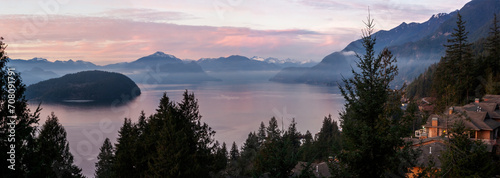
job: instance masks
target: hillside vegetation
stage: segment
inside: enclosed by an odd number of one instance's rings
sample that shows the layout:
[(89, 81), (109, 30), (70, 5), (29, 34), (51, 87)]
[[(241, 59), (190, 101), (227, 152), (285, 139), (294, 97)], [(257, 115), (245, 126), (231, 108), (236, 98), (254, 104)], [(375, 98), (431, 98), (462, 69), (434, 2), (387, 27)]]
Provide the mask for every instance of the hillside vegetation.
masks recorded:
[(407, 91), (408, 97), (412, 98), (433, 97), (437, 98), (438, 109), (442, 109), (446, 106), (468, 103), (477, 97), (481, 97), (485, 94), (500, 94), (500, 29), (499, 22), (495, 14), (494, 19), (491, 23), (491, 27), (487, 38), (480, 39), (471, 44), (468, 40), (468, 32), (466, 27), (467, 23), (463, 21), (460, 14), (458, 14), (457, 26), (446, 45), (446, 54), (441, 59), (439, 63), (432, 65), (409, 85)]

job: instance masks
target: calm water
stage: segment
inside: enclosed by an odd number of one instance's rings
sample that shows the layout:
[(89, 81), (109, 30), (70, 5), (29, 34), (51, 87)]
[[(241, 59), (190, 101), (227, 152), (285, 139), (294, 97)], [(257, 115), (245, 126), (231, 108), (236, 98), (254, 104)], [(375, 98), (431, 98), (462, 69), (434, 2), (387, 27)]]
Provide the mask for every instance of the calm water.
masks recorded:
[[(280, 127), (282, 117), (285, 130), (290, 123), (292, 118), (296, 119), (298, 130), (303, 133), (307, 130), (314, 134), (319, 131), (324, 116), (332, 114), (333, 118), (338, 118), (338, 112), (342, 107), (343, 100), (336, 87), (315, 86), (298, 84), (282, 84), (263, 81), (231, 82), (214, 82), (192, 85), (140, 85), (143, 94), (126, 105), (120, 106), (75, 106), (53, 105), (42, 105), (42, 111), (40, 125), (44, 123), (50, 112), (54, 112), (67, 131), (71, 151), (75, 158), (75, 164), (82, 168), (85, 175), (93, 178), (94, 165), (100, 147), (106, 137), (116, 144), (116, 139), (124, 118), (131, 118), (136, 121), (142, 109), (148, 115), (154, 113), (160, 98), (165, 91), (171, 99), (180, 102), (185, 88), (194, 93), (199, 102), (202, 119), (217, 132), (215, 138), (221, 143), (225, 141), (229, 148), (234, 140), (240, 148), (249, 132), (256, 131), (262, 121), (267, 125), (270, 118), (274, 116), (278, 118)], [(34, 110), (36, 104), (31, 104), (30, 108)]]

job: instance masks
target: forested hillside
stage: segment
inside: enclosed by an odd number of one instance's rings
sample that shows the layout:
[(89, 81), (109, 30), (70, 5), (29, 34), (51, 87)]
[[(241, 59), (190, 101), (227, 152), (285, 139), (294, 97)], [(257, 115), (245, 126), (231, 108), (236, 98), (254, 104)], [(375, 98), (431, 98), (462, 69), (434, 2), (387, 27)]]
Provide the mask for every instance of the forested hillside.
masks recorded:
[(494, 19), (490, 24), (490, 29), (488, 33), (488, 37), (480, 39), (472, 43), (469, 40), (469, 34), (466, 27), (468, 22), (463, 21), (459, 13), (456, 27), (446, 45), (446, 54), (441, 59), (439, 63), (432, 65), (409, 85), (407, 91), (408, 97), (412, 98), (433, 97), (437, 98), (438, 109), (442, 109), (446, 106), (468, 103), (477, 97), (481, 97), (485, 94), (500, 94), (500, 26), (497, 16), (494, 14)]

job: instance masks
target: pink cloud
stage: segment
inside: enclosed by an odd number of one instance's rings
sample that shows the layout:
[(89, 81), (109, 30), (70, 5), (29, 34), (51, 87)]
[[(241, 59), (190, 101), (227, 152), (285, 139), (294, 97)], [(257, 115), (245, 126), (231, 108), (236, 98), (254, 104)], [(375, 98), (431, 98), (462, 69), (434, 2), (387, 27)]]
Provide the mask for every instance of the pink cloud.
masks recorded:
[(197, 59), (205, 57), (218, 57), (236, 54), (248, 56), (263, 56), (285, 58), (308, 59), (319, 60), (333, 51), (342, 49), (349, 41), (341, 42), (343, 37), (324, 34), (312, 31), (292, 29), (288, 30), (255, 30), (247, 28), (199, 26), (192, 26), (163, 23), (144, 22), (102, 17), (56, 16), (37, 17), (24, 15), (1, 16), (0, 26), (4, 27), (2, 36), (6, 38), (5, 42), (9, 44), (7, 51), (12, 58), (21, 58), (44, 57), (50, 60), (66, 60), (70, 59), (90, 61), (99, 64), (106, 64), (119, 62), (130, 61), (157, 51), (163, 51), (185, 59)]

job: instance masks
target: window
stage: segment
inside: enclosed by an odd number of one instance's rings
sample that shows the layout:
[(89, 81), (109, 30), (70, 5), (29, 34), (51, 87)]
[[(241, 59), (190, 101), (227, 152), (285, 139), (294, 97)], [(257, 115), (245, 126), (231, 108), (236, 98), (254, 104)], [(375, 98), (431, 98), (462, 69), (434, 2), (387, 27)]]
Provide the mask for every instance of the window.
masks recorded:
[(477, 131), (471, 131), (470, 133), (469, 131), (470, 138), (475, 138), (475, 134), (476, 136), (475, 132)]

